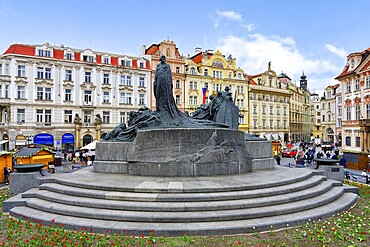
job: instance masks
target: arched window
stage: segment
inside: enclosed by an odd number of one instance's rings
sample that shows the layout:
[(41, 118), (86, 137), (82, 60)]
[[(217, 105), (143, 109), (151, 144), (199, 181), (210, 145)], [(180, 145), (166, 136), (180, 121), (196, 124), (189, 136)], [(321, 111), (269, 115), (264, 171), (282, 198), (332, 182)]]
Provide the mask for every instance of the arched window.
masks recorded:
[(190, 71), (191, 75), (195, 75), (196, 73), (195, 68), (191, 68)]

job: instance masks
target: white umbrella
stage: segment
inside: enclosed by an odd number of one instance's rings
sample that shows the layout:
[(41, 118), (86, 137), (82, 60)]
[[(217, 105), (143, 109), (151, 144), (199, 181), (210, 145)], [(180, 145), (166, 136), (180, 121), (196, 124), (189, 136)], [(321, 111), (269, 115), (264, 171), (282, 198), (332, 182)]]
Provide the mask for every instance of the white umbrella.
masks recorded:
[(82, 149), (89, 150), (96, 149), (96, 143), (97, 141), (96, 140), (92, 142), (81, 148)]

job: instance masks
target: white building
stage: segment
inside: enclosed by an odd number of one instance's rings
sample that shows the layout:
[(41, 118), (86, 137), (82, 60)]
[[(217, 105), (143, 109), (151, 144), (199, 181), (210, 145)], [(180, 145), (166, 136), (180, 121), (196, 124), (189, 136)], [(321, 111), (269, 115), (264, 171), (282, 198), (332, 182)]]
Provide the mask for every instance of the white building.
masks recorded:
[(339, 84), (335, 84), (337, 85), (331, 85), (326, 87), (325, 90), (323, 98), (322, 96), (320, 101), (321, 107), (321, 125), (323, 133), (323, 141), (330, 142), (335, 142), (336, 124), (336, 96), (337, 92), (336, 91), (339, 86)]
[(12, 44), (0, 58), (0, 139), (3, 149), (12, 149), (32, 142), (57, 146), (62, 146), (69, 149), (78, 148), (93, 141), (98, 139), (120, 123), (127, 123), (128, 113), (150, 104), (150, 97), (149, 84), (151, 80), (151, 69), (150, 62), (147, 58), (122, 55), (93, 51), (89, 49), (82, 50), (61, 46), (60, 47), (52, 46), (47, 43), (43, 45)]

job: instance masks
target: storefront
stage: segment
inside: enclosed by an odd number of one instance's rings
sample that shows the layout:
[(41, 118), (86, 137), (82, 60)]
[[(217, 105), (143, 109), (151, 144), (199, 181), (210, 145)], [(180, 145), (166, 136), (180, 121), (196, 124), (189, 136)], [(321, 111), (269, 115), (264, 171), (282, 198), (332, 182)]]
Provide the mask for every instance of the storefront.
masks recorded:
[(62, 148), (65, 152), (69, 153), (67, 152), (74, 152), (74, 145), (75, 141), (74, 139), (74, 135), (70, 133), (65, 133), (62, 137)]
[(37, 144), (41, 145), (54, 146), (54, 137), (50, 134), (42, 133), (34, 136), (34, 138), (33, 143), (37, 145)]
[(15, 148), (18, 149), (19, 149), (25, 146), (26, 144), (26, 140), (27, 140), (25, 136), (22, 134), (20, 134), (16, 136), (15, 141)]

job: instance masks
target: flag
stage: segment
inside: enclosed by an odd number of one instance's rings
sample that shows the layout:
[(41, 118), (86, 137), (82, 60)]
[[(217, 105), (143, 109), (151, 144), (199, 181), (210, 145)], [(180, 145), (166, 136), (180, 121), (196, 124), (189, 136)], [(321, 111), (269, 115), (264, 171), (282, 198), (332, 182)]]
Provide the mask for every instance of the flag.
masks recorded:
[(202, 104), (206, 104), (207, 94), (207, 88), (205, 87), (203, 88), (202, 89), (203, 96), (202, 99)]

